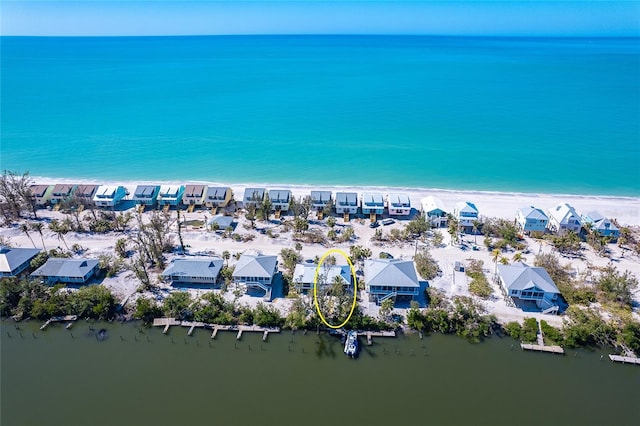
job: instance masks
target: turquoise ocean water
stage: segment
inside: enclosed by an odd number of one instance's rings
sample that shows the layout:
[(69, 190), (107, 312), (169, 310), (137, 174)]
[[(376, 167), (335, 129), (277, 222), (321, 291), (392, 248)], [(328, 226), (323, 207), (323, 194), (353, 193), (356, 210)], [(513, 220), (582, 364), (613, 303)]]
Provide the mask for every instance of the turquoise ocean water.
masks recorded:
[(381, 186), (639, 196), (640, 188), (640, 45), (639, 39), (538, 39), (365, 36), (249, 36), (245, 37), (1, 38), (1, 167), (38, 176), (122, 180), (201, 180), (237, 183), (245, 182)]

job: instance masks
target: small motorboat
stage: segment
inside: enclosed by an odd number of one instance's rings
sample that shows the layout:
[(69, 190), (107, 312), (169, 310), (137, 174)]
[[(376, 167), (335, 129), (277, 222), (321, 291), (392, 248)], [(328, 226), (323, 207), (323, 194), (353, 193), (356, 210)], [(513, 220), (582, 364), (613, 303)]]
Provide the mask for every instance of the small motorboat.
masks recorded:
[(358, 348), (357, 331), (348, 331), (346, 339), (344, 349), (344, 353), (348, 356), (352, 358), (356, 357), (358, 353)]

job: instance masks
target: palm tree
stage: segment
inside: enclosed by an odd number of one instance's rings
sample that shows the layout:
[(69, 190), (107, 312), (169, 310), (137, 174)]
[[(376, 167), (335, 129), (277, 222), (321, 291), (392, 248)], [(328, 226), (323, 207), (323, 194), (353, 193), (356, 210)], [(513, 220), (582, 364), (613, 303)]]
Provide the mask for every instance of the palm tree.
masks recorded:
[(504, 265), (508, 265), (509, 263), (509, 259), (505, 256), (501, 256), (500, 259), (500, 263)]
[(225, 250), (224, 252), (223, 250), (222, 256), (225, 261), (225, 266), (229, 267), (228, 266), (228, 260), (230, 259), (230, 255), (231, 256), (229, 251)]
[(26, 223), (24, 223), (20, 225), (20, 230), (26, 234), (26, 235), (32, 243), (35, 249), (36, 247), (36, 246), (32, 238), (29, 233), (29, 225)]
[(523, 253), (518, 252), (516, 253), (515, 253), (512, 259), (515, 262), (523, 262), (527, 259), (521, 254)]
[(34, 222), (30, 224), (31, 229), (39, 233), (39, 234), (41, 238), (43, 248), (46, 252), (46, 248), (45, 243), (43, 237), (43, 223), (39, 222)]
[(69, 248), (64, 238), (64, 234), (68, 233), (68, 229), (57, 221), (58, 220), (52, 220), (50, 224), (49, 225), (50, 230), (57, 234), (58, 239), (62, 241), (68, 251), (70, 249)]
[(495, 269), (494, 274), (498, 275), (497, 274), (497, 264), (498, 260), (500, 257), (501, 251), (498, 249), (494, 249), (491, 254), (492, 254), (492, 258), (495, 264)]
[(477, 219), (472, 221), (472, 230), (474, 234), (474, 245), (478, 244), (477, 243), (476, 239), (477, 237), (477, 232), (479, 229), (482, 223), (478, 220)]

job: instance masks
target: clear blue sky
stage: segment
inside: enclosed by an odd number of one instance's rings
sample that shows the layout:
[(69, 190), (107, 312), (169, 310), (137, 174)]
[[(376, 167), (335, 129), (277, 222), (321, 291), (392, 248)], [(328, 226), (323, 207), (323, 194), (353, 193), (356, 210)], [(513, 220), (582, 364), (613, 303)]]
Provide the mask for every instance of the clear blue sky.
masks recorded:
[(198, 35), (221, 34), (418, 34), (443, 35), (588, 36), (640, 36), (640, 1), (553, 1), (539, 0), (517, 1), (336, 1), (302, 0), (275, 1), (265, 0), (248, 2), (221, 0), (199, 1), (163, 1), (153, 0), (131, 1), (64, 1), (2, 0), (0, 4), (1, 35)]

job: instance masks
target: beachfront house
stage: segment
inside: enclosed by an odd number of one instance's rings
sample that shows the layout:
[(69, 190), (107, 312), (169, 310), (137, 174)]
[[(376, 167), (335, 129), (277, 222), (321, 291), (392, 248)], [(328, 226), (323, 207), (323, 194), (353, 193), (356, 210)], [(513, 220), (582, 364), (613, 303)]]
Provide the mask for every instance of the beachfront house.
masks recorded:
[(549, 216), (548, 229), (551, 231), (560, 233), (568, 231), (579, 233), (582, 225), (580, 217), (572, 206), (567, 203), (562, 203), (548, 210)]
[(318, 190), (320, 191), (311, 191), (310, 195), (312, 207), (316, 212), (319, 220), (322, 220), (325, 210), (327, 207), (330, 213), (333, 201), (332, 196), (332, 192), (330, 191)]
[(458, 221), (459, 227), (462, 232), (471, 232), (473, 228), (473, 223), (478, 220), (479, 214), (478, 210), (473, 202), (460, 202), (455, 205), (453, 215)]
[(208, 187), (206, 192), (205, 201), (205, 206), (213, 210), (215, 215), (218, 208), (225, 208), (230, 202), (233, 194), (231, 188), (227, 187)]
[(98, 270), (99, 261), (96, 259), (79, 259), (57, 258), (49, 258), (46, 263), (34, 271), (30, 277), (43, 279), (47, 284), (52, 285), (57, 283), (76, 284), (86, 284), (90, 278), (96, 274)]
[(386, 259), (366, 259), (364, 265), (365, 290), (369, 297), (369, 300), (379, 304), (383, 301), (389, 298), (394, 298), (394, 301), (400, 299), (414, 299), (419, 293), (420, 286), (415, 267), (414, 262), (407, 260), (386, 258)]
[[(326, 285), (330, 286), (338, 280), (348, 289), (353, 287), (353, 279), (349, 265), (330, 265), (324, 262), (318, 273), (318, 286)], [(294, 270), (293, 277), (294, 287), (300, 292), (305, 294), (313, 291), (315, 274), (317, 264), (297, 264)]]
[(45, 206), (49, 200), (53, 189), (53, 185), (31, 185), (29, 189), (33, 200), (36, 206), (41, 207)]
[(121, 186), (101, 185), (97, 189), (94, 195), (93, 200), (94, 204), (99, 207), (110, 207), (112, 208), (119, 204), (127, 195), (127, 191), (125, 187)]
[(518, 307), (526, 311), (540, 311), (543, 313), (557, 313), (559, 309), (558, 305), (560, 292), (555, 284), (545, 269), (541, 267), (532, 267), (522, 262), (518, 262), (512, 265), (504, 265), (498, 264), (497, 267), (500, 282), (507, 296), (511, 298)]
[(178, 206), (182, 200), (183, 194), (185, 190), (185, 185), (162, 185), (159, 192), (158, 200), (158, 204), (167, 210), (172, 206)]
[(516, 213), (516, 225), (521, 231), (527, 234), (534, 232), (539, 232), (544, 233), (548, 225), (549, 220), (547, 215), (540, 209), (533, 206), (529, 206), (518, 209)]
[(598, 235), (611, 238), (613, 242), (618, 238), (620, 233), (619, 229), (613, 222), (596, 211), (593, 211), (588, 213), (581, 216), (582, 222), (585, 224), (591, 224), (591, 232), (597, 232)]
[(238, 261), (232, 275), (235, 286), (244, 286), (247, 290), (254, 289), (265, 291), (265, 299), (271, 300), (272, 285), (274, 277), (277, 272), (278, 261), (276, 256), (269, 256), (258, 254), (243, 254)]
[(205, 200), (207, 188), (205, 185), (187, 184), (184, 191), (182, 198), (182, 203), (188, 206), (191, 211), (196, 207), (199, 207), (203, 205)]
[(266, 189), (264, 188), (246, 188), (244, 192), (243, 203), (245, 208), (253, 207), (257, 208), (261, 206), (264, 200)]
[(12, 277), (16, 276), (29, 267), (31, 260), (42, 250), (34, 248), (13, 248), (4, 246), (0, 246), (0, 277)]
[(199, 258), (191, 257), (189, 258), (180, 258), (176, 259), (163, 271), (162, 276), (166, 281), (170, 281), (173, 286), (187, 285), (209, 286), (212, 287), (219, 283), (219, 275), (224, 262), (220, 257), (203, 257)]
[(276, 213), (276, 218), (279, 218), (280, 213), (285, 213), (289, 210), (291, 197), (291, 190), (285, 190), (275, 189), (268, 191), (268, 196), (271, 202), (271, 210)]
[(370, 215), (371, 222), (375, 222), (377, 219), (377, 215), (383, 215), (384, 211), (384, 199), (383, 194), (379, 193), (369, 192), (364, 192), (361, 197), (361, 207), (363, 215)]
[(354, 192), (337, 192), (335, 198), (335, 204), (336, 214), (340, 215), (344, 215), (344, 220), (349, 221), (351, 214), (357, 214), (358, 210), (358, 194)]
[(83, 205), (90, 205), (94, 204), (93, 198), (98, 188), (98, 185), (89, 185), (81, 184), (77, 186), (77, 187), (74, 193), (74, 197)]
[(395, 216), (406, 217), (411, 214), (411, 204), (410, 199), (408, 195), (403, 193), (388, 193), (387, 196), (387, 208), (390, 216)]
[(433, 227), (443, 227), (447, 226), (448, 218), (448, 213), (444, 205), (440, 199), (433, 196), (429, 196), (421, 199), (421, 211), (425, 218), (431, 225)]
[(68, 184), (56, 184), (53, 188), (51, 193), (50, 202), (54, 205), (70, 201), (73, 197), (74, 192), (78, 185)]
[(132, 199), (136, 205), (141, 206), (145, 206), (152, 207), (156, 205), (158, 196), (159, 196), (160, 186), (158, 185), (138, 185), (135, 189)]

